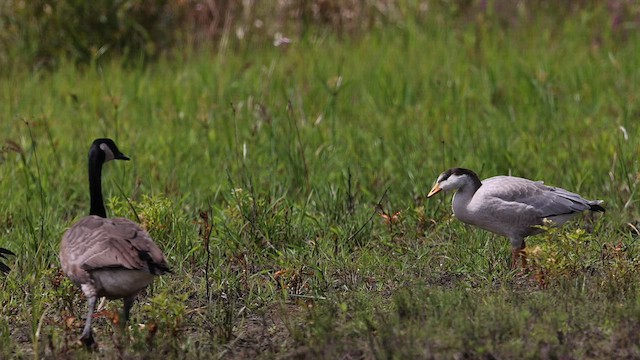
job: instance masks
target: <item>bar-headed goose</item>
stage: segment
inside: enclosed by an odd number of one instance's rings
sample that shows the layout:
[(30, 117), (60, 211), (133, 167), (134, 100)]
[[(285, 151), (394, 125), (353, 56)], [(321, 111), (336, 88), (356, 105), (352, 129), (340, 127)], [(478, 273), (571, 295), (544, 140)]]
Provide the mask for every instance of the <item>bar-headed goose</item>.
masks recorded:
[(579, 195), (563, 189), (544, 185), (542, 181), (533, 181), (523, 178), (508, 176), (496, 176), (481, 181), (473, 171), (461, 168), (453, 168), (441, 173), (427, 197), (430, 197), (441, 191), (456, 191), (452, 203), (454, 216), (463, 222), (509, 238), (512, 248), (512, 268), (517, 266), (518, 258), (522, 256), (522, 266), (526, 268), (526, 259), (524, 255), (525, 237), (543, 232), (537, 225), (542, 225), (545, 218), (559, 226), (577, 214), (587, 210), (605, 212), (600, 200), (586, 200)]
[(147, 232), (137, 224), (125, 218), (107, 218), (101, 190), (101, 174), (103, 163), (112, 160), (130, 160), (117, 147), (111, 139), (96, 139), (91, 146), (89, 153), (89, 183), (91, 206), (89, 215), (79, 220), (63, 235), (60, 252), (60, 259), (63, 270), (70, 280), (81, 288), (88, 301), (88, 311), (84, 329), (80, 339), (84, 345), (90, 348), (95, 344), (91, 328), (92, 318), (98, 296), (110, 299), (123, 299), (123, 325), (128, 319), (130, 310), (138, 293), (152, 282), (155, 275), (160, 275), (170, 271), (164, 255)]
[(0, 248), (0, 272), (7, 273), (11, 270), (10, 269), (6, 264), (4, 264), (1, 260), (7, 259), (6, 255), (15, 255), (14, 253), (9, 250), (4, 248)]

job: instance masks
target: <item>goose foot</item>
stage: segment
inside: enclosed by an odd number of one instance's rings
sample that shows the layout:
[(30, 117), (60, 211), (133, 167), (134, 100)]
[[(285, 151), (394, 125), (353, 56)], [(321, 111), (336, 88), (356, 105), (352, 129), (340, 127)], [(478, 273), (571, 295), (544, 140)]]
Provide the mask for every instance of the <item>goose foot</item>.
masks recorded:
[(79, 340), (79, 341), (86, 350), (90, 352), (97, 352), (99, 349), (98, 345), (95, 341), (91, 332), (88, 336), (82, 336)]

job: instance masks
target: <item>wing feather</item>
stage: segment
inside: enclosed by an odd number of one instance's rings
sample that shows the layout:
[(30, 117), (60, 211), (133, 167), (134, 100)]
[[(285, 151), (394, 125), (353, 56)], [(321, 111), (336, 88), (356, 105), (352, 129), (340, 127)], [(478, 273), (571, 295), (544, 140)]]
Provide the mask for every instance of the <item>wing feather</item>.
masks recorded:
[(541, 182), (532, 181), (527, 179), (507, 176), (498, 176), (484, 180), (482, 187), (478, 190), (483, 197), (494, 197), (504, 202), (504, 206), (508, 208), (520, 208), (529, 212), (534, 212), (538, 218), (551, 218), (562, 215), (568, 215), (584, 211), (590, 209), (595, 202), (583, 198), (579, 195), (560, 188), (545, 185)]
[(79, 221), (68, 230), (63, 237), (61, 248), (61, 258), (64, 267), (66, 262), (68, 268), (80, 268), (86, 271), (108, 268), (118, 268), (148, 271), (153, 274), (160, 274), (170, 271), (164, 255), (146, 231), (137, 224), (127, 219), (121, 218), (103, 218), (96, 216), (87, 216)]

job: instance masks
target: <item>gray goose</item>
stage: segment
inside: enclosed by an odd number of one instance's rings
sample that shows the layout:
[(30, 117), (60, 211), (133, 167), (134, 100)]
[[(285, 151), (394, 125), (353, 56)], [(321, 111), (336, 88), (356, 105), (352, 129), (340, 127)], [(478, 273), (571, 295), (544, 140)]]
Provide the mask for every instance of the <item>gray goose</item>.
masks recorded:
[(4, 248), (0, 248), (0, 268), (0, 272), (4, 273), (8, 273), (10, 270), (10, 268), (5, 264), (1, 261), (2, 260), (7, 259), (6, 255), (15, 255), (14, 253), (9, 250)]
[(96, 139), (90, 147), (88, 164), (90, 197), (90, 215), (81, 219), (68, 229), (63, 236), (60, 251), (60, 259), (63, 271), (72, 282), (81, 288), (87, 300), (88, 306), (87, 318), (80, 340), (88, 349), (96, 347), (91, 328), (92, 318), (98, 296), (110, 299), (123, 299), (123, 325), (127, 322), (130, 310), (138, 293), (152, 282), (154, 277), (170, 271), (164, 255), (147, 232), (134, 222), (124, 218), (107, 218), (101, 190), (101, 175), (103, 163), (112, 160), (130, 160), (117, 147), (111, 139)]
[(452, 203), (454, 215), (460, 221), (509, 238), (512, 248), (512, 268), (517, 267), (518, 258), (522, 258), (522, 267), (526, 268), (526, 258), (524, 253), (526, 237), (543, 232), (537, 225), (543, 225), (545, 219), (551, 220), (554, 226), (560, 226), (574, 216), (586, 210), (604, 212), (601, 200), (587, 200), (576, 194), (560, 188), (547, 186), (541, 181), (534, 181), (522, 178), (509, 176), (495, 176), (481, 181), (473, 171), (462, 168), (453, 168), (441, 173), (427, 197), (430, 197), (441, 191), (456, 191)]

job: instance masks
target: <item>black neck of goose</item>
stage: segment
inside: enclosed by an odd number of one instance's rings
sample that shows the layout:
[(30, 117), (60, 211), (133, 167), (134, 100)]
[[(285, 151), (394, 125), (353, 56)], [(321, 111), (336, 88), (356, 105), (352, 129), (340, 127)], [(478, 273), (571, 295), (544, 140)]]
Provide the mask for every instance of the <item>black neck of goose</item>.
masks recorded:
[(90, 215), (95, 215), (106, 219), (106, 210), (104, 204), (101, 187), (101, 178), (102, 166), (105, 159), (101, 159), (97, 151), (91, 151), (89, 155), (89, 162), (88, 167), (91, 203)]

